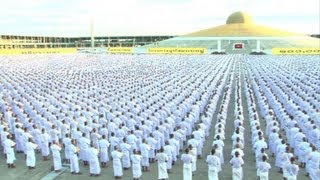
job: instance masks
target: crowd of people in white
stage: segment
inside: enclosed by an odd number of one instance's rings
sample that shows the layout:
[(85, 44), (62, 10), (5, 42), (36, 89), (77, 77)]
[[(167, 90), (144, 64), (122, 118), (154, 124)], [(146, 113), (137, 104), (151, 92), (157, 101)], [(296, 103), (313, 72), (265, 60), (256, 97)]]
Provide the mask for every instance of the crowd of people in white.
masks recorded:
[[(81, 174), (79, 162), (89, 167), (90, 176), (99, 176), (102, 168), (112, 165), (115, 178), (121, 178), (124, 170), (132, 169), (133, 179), (141, 179), (143, 171), (150, 171), (150, 163), (158, 162), (158, 179), (168, 179), (173, 167), (177, 161), (183, 161), (183, 180), (190, 180), (197, 175), (197, 162), (203, 159), (208, 165), (208, 179), (213, 180), (219, 179), (219, 173), (223, 168), (225, 163), (230, 163), (232, 168), (232, 179), (237, 180), (243, 179), (245, 173), (242, 168), (245, 163), (244, 143), (251, 142), (252, 152), (256, 159), (257, 176), (262, 180), (267, 180), (271, 165), (268, 161), (269, 156), (275, 156), (275, 165), (286, 180), (296, 179), (300, 168), (306, 168), (307, 175), (313, 180), (320, 179), (320, 60), (311, 56), (296, 57), (250, 56), (167, 56), (65, 55), (57, 56), (40, 55), (36, 56), (0, 57), (0, 131), (1, 145), (9, 169), (15, 167), (16, 153), (24, 153), (27, 167), (32, 170), (37, 166), (35, 153), (41, 153), (44, 161), (52, 159), (55, 172), (61, 171), (63, 162), (69, 166), (71, 174)], [(204, 154), (203, 148), (210, 136), (214, 138), (210, 154)], [(226, 137), (225, 128), (232, 125), (235, 129), (231, 137)], [(225, 142), (232, 140), (232, 152), (225, 152)], [(225, 162), (224, 153), (231, 153), (232, 158)], [(245, 139), (245, 133), (250, 134), (251, 140)], [(210, 134), (210, 128), (214, 128), (214, 134)], [(234, 115), (230, 117), (230, 106)], [(251, 129), (244, 129), (247, 123)]]

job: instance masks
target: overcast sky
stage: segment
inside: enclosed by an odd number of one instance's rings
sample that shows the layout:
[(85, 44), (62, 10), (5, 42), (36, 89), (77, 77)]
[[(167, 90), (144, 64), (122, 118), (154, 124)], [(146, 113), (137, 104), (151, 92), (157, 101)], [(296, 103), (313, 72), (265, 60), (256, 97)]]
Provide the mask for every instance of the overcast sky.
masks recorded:
[(125, 35), (180, 35), (202, 29), (224, 24), (228, 15), (236, 11), (246, 11), (252, 15), (254, 21), (259, 24), (270, 26), (299, 33), (310, 34), (319, 34), (320, 28), (319, 0), (227, 0), (119, 0), (0, 0), (0, 34), (29, 35), (70, 36), (90, 36), (90, 19), (93, 19), (94, 23), (95, 35), (100, 36)]

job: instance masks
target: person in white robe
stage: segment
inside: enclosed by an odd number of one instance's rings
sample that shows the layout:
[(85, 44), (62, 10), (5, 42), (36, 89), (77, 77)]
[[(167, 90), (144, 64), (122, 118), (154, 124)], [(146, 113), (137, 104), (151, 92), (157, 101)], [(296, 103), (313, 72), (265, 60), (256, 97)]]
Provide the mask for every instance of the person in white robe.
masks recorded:
[(119, 146), (115, 146), (114, 149), (115, 150), (111, 152), (111, 156), (113, 160), (113, 164), (114, 176), (116, 179), (120, 179), (123, 175), (123, 169), (121, 161), (121, 159), (123, 156), (123, 154), (118, 147)]
[(90, 171), (90, 176), (99, 176), (101, 172), (101, 171), (98, 155), (99, 155), (99, 151), (98, 148), (94, 147), (94, 143), (92, 142), (91, 141), (91, 146), (88, 151), (89, 155), (89, 163), (90, 169), (89, 167)]
[(43, 160), (48, 160), (48, 157), (50, 153), (49, 144), (50, 139), (50, 135), (47, 133), (46, 132), (44, 128), (43, 127), (40, 139), (41, 143), (41, 153), (43, 157)]
[(95, 128), (92, 130), (90, 137), (91, 135), (91, 140), (93, 144), (96, 148), (99, 148), (99, 140), (101, 139), (101, 135), (99, 134)]
[(290, 152), (291, 150), (289, 146), (287, 146), (285, 152), (281, 154), (280, 158), (281, 160), (281, 165), (283, 172), (283, 176), (285, 177), (289, 176), (286, 174), (288, 174), (287, 169), (286, 170), (285, 166), (290, 163), (290, 160), (293, 156), (294, 155)]
[(189, 154), (189, 148), (186, 148), (185, 151), (185, 153), (181, 155), (181, 159), (183, 163), (183, 180), (192, 180), (192, 159), (193, 159), (192, 155)]
[(99, 140), (100, 154), (100, 159), (102, 168), (103, 167), (107, 167), (108, 161), (109, 163), (108, 149), (110, 145), (109, 141), (106, 139), (106, 135), (102, 135), (102, 139)]
[(40, 136), (41, 138), (40, 134), (41, 136), (41, 131), (39, 130), (35, 124), (34, 123), (32, 133), (32, 137), (34, 137), (35, 142), (37, 145), (37, 153), (40, 152), (41, 145), (41, 141)]
[(79, 139), (79, 143), (80, 153), (79, 151), (80, 158), (83, 162), (85, 166), (89, 165), (89, 151), (90, 143), (91, 143), (89, 139), (87, 138), (85, 133), (83, 133), (81, 138)]
[(207, 156), (206, 162), (208, 165), (208, 179), (211, 180), (217, 180), (219, 179), (218, 174), (221, 170), (221, 166), (219, 157), (215, 155), (216, 151), (217, 150), (213, 149), (211, 150), (211, 154)]
[(188, 145), (190, 156), (191, 154), (193, 158), (192, 163), (192, 171), (194, 175), (195, 170), (196, 172), (197, 166), (197, 152), (196, 148), (194, 148), (190, 143), (189, 146)]
[(123, 138), (123, 142), (120, 144), (120, 148), (123, 154), (122, 161), (122, 165), (125, 170), (128, 170), (131, 166), (130, 155), (131, 145), (127, 143), (127, 139), (125, 138)]
[(23, 153), (23, 145), (25, 142), (24, 143), (22, 137), (23, 131), (17, 123), (15, 130), (15, 135), (16, 147), (17, 153)]
[(110, 153), (114, 151), (114, 147), (119, 145), (120, 143), (119, 138), (116, 137), (114, 132), (111, 132), (110, 135), (109, 139), (110, 145)]
[(269, 180), (269, 170), (271, 169), (271, 165), (267, 162), (267, 156), (263, 155), (265, 156), (262, 156), (262, 161), (258, 162), (257, 169), (257, 175), (259, 178), (259, 180)]
[[(26, 158), (27, 156), (27, 152), (26, 145), (30, 137), (31, 139), (32, 137), (30, 133), (29, 134), (27, 127), (24, 127), (23, 129), (22, 140), (23, 150)], [(50, 151), (48, 148), (48, 152)]]
[(11, 135), (7, 135), (6, 141), (5, 139), (4, 142), (4, 146), (6, 153), (6, 161), (9, 169), (10, 168), (15, 168), (15, 166), (14, 162), (16, 159), (14, 149), (15, 143), (12, 139), (11, 141)]
[(143, 139), (142, 142), (139, 147), (141, 152), (142, 158), (141, 163), (142, 167), (142, 171), (149, 171), (149, 151), (151, 148), (151, 147), (148, 143), (147, 145), (146, 139)]
[(36, 160), (35, 154), (35, 150), (37, 147), (37, 146), (34, 142), (33, 144), (32, 138), (29, 138), (27, 143), (26, 144), (26, 154), (27, 152), (26, 164), (29, 169), (33, 169), (35, 168)]
[(131, 156), (132, 166), (132, 170), (133, 178), (134, 180), (138, 180), (140, 179), (142, 175), (141, 164), (142, 157), (136, 149), (135, 150), (134, 148), (133, 153)]
[(283, 172), (283, 168), (282, 170), (283, 166), (282, 168), (283, 164), (281, 158), (283, 153), (285, 152), (287, 145), (285, 144), (285, 140), (282, 139), (276, 146), (276, 160), (275, 165), (280, 168), (279, 171), (279, 172)]
[(213, 146), (213, 149), (215, 149), (215, 154), (218, 158), (219, 156), (220, 162), (220, 164), (223, 165), (224, 164), (224, 160), (223, 149), (216, 144)]
[(257, 153), (261, 152), (261, 150), (262, 148), (267, 149), (267, 144), (264, 140), (262, 136), (259, 136), (259, 140), (255, 142), (253, 146), (255, 153), (255, 154), (259, 154)]
[(148, 140), (146, 140), (149, 145), (150, 145), (149, 154), (149, 162), (154, 162), (155, 160), (155, 153), (157, 142), (158, 141), (154, 139), (156, 138), (154, 138), (152, 133), (150, 133), (150, 136), (146, 139)]
[(50, 132), (49, 130), (50, 134), (50, 143), (55, 142), (59, 142), (60, 131), (57, 129), (55, 125), (52, 125)]
[(66, 133), (68, 134), (65, 134), (65, 139), (64, 137), (62, 141), (63, 145), (63, 146), (65, 150), (64, 154), (65, 152), (65, 157), (63, 161), (69, 164), (70, 164), (70, 158), (69, 153), (70, 155), (69, 151), (71, 150), (69, 150), (71, 143), (72, 139), (70, 138), (70, 134)]
[(301, 164), (300, 167), (304, 168), (306, 166), (307, 158), (308, 160), (308, 155), (312, 150), (313, 149), (309, 146), (312, 145), (306, 141), (308, 140), (304, 137), (303, 136), (303, 141), (298, 143), (297, 144), (296, 148), (293, 150), (295, 150), (295, 154), (297, 155), (299, 160)]
[[(5, 147), (4, 146), (4, 141), (6, 140), (8, 135), (10, 135), (9, 130), (7, 127), (4, 127), (1, 133), (0, 137), (1, 139), (1, 143), (2, 147)], [(3, 148), (3, 151), (3, 152), (6, 157), (6, 150), (7, 149)], [(26, 142), (23, 142), (23, 146), (25, 143)]]
[(168, 157), (166, 153), (164, 153), (164, 150), (162, 146), (156, 156), (156, 159), (158, 163), (158, 179), (160, 180), (164, 180), (169, 178), (167, 170), (167, 165)]
[(70, 166), (70, 170), (71, 174), (76, 174), (80, 175), (81, 174), (79, 166), (79, 161), (78, 154), (80, 150), (76, 145), (76, 141), (74, 138), (71, 142), (70, 146), (69, 147)]
[(243, 174), (242, 167), (244, 163), (243, 159), (240, 156), (239, 152), (235, 152), (235, 156), (230, 160), (230, 163), (232, 167), (232, 180), (242, 180), (243, 178)]
[(239, 158), (240, 156), (242, 158), (244, 155), (244, 153), (242, 149), (241, 149), (239, 144), (236, 144), (235, 148), (231, 151), (231, 156), (234, 157), (236, 152), (240, 153), (239, 154)]
[(286, 170), (286, 176), (284, 173), (284, 178), (286, 178), (286, 180), (297, 180), (297, 176), (299, 171), (299, 166), (295, 164), (294, 163), (295, 159), (296, 158), (292, 157), (290, 158), (290, 162), (284, 166), (285, 172)]
[(165, 143), (165, 146), (163, 146), (164, 150), (164, 153), (166, 153), (168, 157), (167, 166), (168, 173), (171, 173), (173, 159), (173, 155), (174, 147), (171, 146), (167, 140)]
[(307, 174), (311, 179), (312, 180), (318, 180), (318, 179), (320, 176), (320, 152), (317, 150), (315, 146), (312, 146), (312, 152), (309, 153), (308, 158), (306, 165), (306, 168)]
[(273, 129), (272, 133), (269, 134), (269, 142), (268, 140), (269, 144), (269, 149), (272, 154), (272, 157), (274, 157), (274, 155), (276, 152), (276, 142), (278, 138), (279, 140), (279, 134), (274, 130)]
[(54, 141), (50, 147), (52, 152), (53, 162), (54, 171), (56, 172), (60, 172), (62, 168), (61, 157), (60, 153), (61, 149), (61, 147), (58, 142), (56, 142)]
[(204, 131), (200, 129), (200, 127), (198, 124), (195, 129), (197, 130), (192, 132), (192, 133), (194, 136), (194, 137), (199, 143), (197, 147), (197, 158), (200, 159), (201, 157), (203, 145), (204, 140), (205, 136)]
[(263, 156), (267, 156), (266, 157), (268, 161), (269, 157), (267, 153), (266, 153), (264, 148), (263, 147), (259, 153), (255, 155), (256, 159), (256, 167), (257, 167), (259, 163), (263, 161), (262, 158), (263, 160)]

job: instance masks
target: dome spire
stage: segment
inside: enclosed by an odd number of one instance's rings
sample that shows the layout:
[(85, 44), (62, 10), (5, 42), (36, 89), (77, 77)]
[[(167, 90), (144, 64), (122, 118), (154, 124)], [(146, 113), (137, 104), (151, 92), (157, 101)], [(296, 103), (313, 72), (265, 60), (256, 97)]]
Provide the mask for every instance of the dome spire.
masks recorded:
[(252, 18), (248, 13), (240, 11), (233, 13), (228, 17), (228, 18), (226, 22), (226, 24), (251, 24), (253, 23)]

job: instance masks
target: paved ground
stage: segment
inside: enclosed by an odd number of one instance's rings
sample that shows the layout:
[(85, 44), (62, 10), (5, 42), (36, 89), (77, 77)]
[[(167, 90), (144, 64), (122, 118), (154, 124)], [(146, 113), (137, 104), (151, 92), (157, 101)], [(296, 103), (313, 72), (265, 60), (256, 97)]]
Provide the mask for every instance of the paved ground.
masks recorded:
[[(22, 154), (17, 154), (17, 168), (13, 169), (8, 169), (5, 164), (5, 160), (2, 155), (0, 159), (0, 180), (14, 179), (25, 180), (30, 179), (34, 180), (41, 179), (51, 172), (51, 161), (42, 161), (40, 154), (37, 154), (37, 162), (36, 169), (32, 170), (27, 169), (24, 158)], [(231, 168), (229, 164), (231, 148), (231, 141), (230, 139), (234, 129), (233, 125), (234, 105), (234, 85), (229, 107), (228, 116), (228, 120), (226, 126), (226, 137), (224, 151), (225, 164), (222, 171), (219, 175), (220, 179), (224, 179), (228, 180), (231, 179)], [(254, 154), (251, 149), (250, 132), (249, 123), (245, 121), (245, 137), (246, 139), (244, 151), (245, 155), (244, 158), (245, 162), (244, 169), (244, 180), (253, 180), (257, 179), (256, 175)], [(194, 177), (197, 180), (207, 180), (207, 166), (204, 159), (211, 149), (211, 144), (213, 140), (213, 136), (214, 128), (212, 128), (210, 132), (210, 136), (205, 145), (203, 150), (204, 158), (197, 161), (197, 171)], [(90, 178), (88, 167), (81, 166), (82, 175), (71, 175), (68, 169), (54, 179), (69, 180), (73, 180), (86, 179)], [(170, 179), (182, 179), (182, 164), (180, 159), (173, 168), (173, 172), (169, 176)], [(157, 164), (155, 163), (151, 165), (151, 171), (143, 173), (142, 179), (149, 180), (157, 179)], [(277, 170), (274, 165), (274, 158), (270, 157), (270, 161), (272, 168), (269, 176), (271, 180), (281, 180), (282, 176)], [(100, 177), (92, 177), (92, 179), (113, 179), (113, 170), (111, 165), (107, 168), (103, 169)], [(245, 98), (244, 89), (242, 89), (242, 94), (244, 109), (244, 116), (247, 121), (248, 118), (246, 100)], [(305, 170), (301, 169), (297, 180), (305, 180), (310, 179), (305, 176)], [(124, 180), (132, 179), (132, 174), (131, 170), (124, 171)], [(216, 122), (216, 113), (212, 122), (213, 126)], [(261, 119), (262, 128), (264, 129), (265, 124), (263, 119)], [(220, 106), (220, 99), (218, 103), (218, 107), (216, 109)]]

